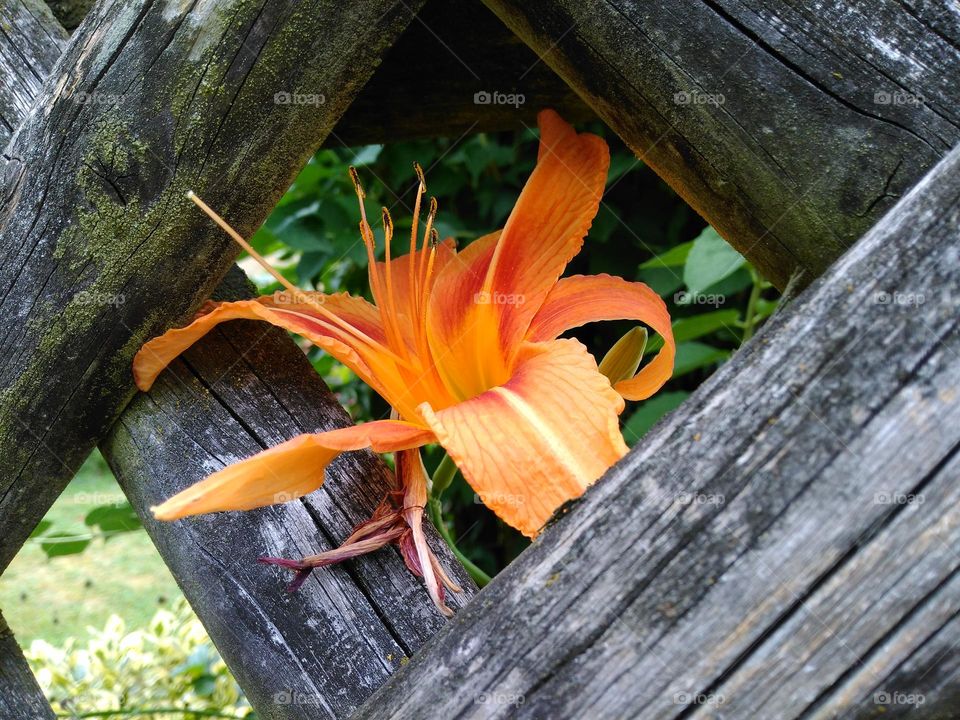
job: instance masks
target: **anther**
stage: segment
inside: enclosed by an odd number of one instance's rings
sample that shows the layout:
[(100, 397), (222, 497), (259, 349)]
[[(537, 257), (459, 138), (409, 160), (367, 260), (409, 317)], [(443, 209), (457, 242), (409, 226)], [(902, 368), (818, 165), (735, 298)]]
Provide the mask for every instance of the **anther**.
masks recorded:
[(435, 248), (439, 245), (440, 240), (439, 239), (439, 234), (436, 228), (431, 228), (430, 237), (430, 242), (431, 246)]
[(382, 220), (385, 232), (387, 237), (392, 237), (393, 233), (393, 221), (388, 209), (384, 206), (382, 209)]
[(419, 163), (415, 161), (413, 164), (413, 166), (423, 192), (426, 192), (426, 186), (424, 174), (422, 168)]
[(361, 184), (357, 170), (354, 166), (349, 166), (349, 173), (357, 194), (361, 200), (365, 198), (365, 192)]

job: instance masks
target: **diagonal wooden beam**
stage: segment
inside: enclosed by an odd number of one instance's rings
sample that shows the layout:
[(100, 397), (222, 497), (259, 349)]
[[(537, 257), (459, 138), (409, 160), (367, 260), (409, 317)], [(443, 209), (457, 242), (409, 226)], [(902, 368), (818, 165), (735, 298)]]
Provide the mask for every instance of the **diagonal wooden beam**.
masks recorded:
[(960, 88), (952, 79), (960, 73), (960, 29), (955, 16), (931, 3), (891, 3), (879, 0), (850, 3), (785, 3), (774, 0), (674, 0), (652, 3), (617, 0), (593, 3), (566, 0), (485, 0), (486, 4), (557, 72), (636, 153), (782, 290), (794, 272), (803, 272), (805, 284), (819, 275), (881, 217), (917, 181), (960, 140)]
[[(164, 374), (150, 393), (135, 397), (100, 448), (177, 581), (261, 718), (346, 718), (445, 623), (418, 578), (412, 576), (395, 549), (385, 549), (337, 568), (318, 569), (297, 593), (286, 594), (287, 572), (257, 564), (258, 556), (301, 557), (337, 546), (356, 524), (366, 520), (391, 487), (392, 475), (372, 453), (351, 453), (338, 459), (328, 470), (324, 487), (302, 500), (246, 513), (227, 513), (169, 523), (153, 521), (148, 509), (218, 468), (299, 434), (346, 425), (351, 421), (287, 333), (259, 322), (234, 322), (215, 330)], [(432, 548), (465, 591), (451, 598), (451, 607), (464, 607), (476, 588), (433, 529), (428, 527)], [(218, 289), (219, 296), (235, 298), (251, 294), (238, 269)]]
[[(184, 193), (192, 188), (232, 219), (241, 232), (249, 234), (259, 225), (305, 161), (331, 129), (411, 15), (406, 8), (385, 0), (343, 4), (323, 1), (181, 3), (170, 0), (117, 0), (98, 4), (70, 42), (48, 98), (21, 128), (7, 149), (0, 204), (0, 379), (0, 568), (4, 567), (96, 442), (103, 436), (133, 393), (129, 362), (140, 344), (191, 313), (225, 273), (237, 251), (200, 213), (184, 211)], [(274, 94), (284, 90), (324, 95), (323, 105), (277, 104)]]
[[(45, 5), (37, 0), (0, 0), (0, 147), (5, 147), (14, 131), (26, 117), (39, 95), (43, 83), (63, 51), (68, 36)], [(36, 681), (9, 626), (0, 613), (0, 717), (9, 720), (52, 720), (54, 714)]]
[(956, 387), (960, 371), (960, 146), (955, 148), (817, 283), (789, 306), (552, 526), (361, 709), (356, 718), (445, 717), (750, 718), (953, 717), (960, 697), (960, 622), (960, 396)]

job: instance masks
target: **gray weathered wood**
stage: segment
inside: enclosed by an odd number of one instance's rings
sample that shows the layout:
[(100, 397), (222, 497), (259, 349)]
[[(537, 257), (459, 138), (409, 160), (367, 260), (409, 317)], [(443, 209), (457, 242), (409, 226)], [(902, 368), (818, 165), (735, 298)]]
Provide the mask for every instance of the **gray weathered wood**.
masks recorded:
[[(0, 0), (0, 147), (5, 147), (14, 129), (20, 125), (39, 95), (43, 82), (61, 54), (67, 36), (43, 3), (32, 0)], [(0, 614), (0, 717), (11, 720), (37, 720), (41, 718), (53, 718), (54, 714), (31, 672), (11, 630)]]
[(24, 658), (15, 638), (2, 615), (0, 613), (0, 716), (5, 720), (45, 720), (54, 718), (54, 714), (42, 693)]
[[(324, 0), (253, 2), (183, 3), (172, 0), (116, 0), (98, 4), (71, 40), (49, 83), (50, 96), (20, 129), (9, 145), (0, 196), (0, 353), (0, 567), (4, 567), (98, 439), (103, 436), (133, 392), (129, 361), (140, 345), (192, 311), (222, 278), (237, 250), (201, 213), (184, 211), (184, 192), (192, 188), (231, 218), (242, 233), (249, 234), (260, 224), (307, 158), (333, 126), (410, 16), (407, 9), (385, 0), (343, 4)], [(322, 105), (276, 103), (277, 92), (323, 95)]]
[[(953, 718), (960, 700), (956, 647), (960, 640), (960, 389), (960, 147), (956, 148), (815, 285), (776, 316), (754, 339), (575, 504), (374, 696), (355, 717), (827, 718), (888, 717)], [(922, 693), (924, 706), (909, 705), (909, 693)]]
[(795, 269), (804, 270), (807, 283), (821, 273), (959, 140), (960, 132), (960, 17), (955, 3), (865, 1), (856, 3), (759, 0), (674, 0), (655, 2), (624, 0), (584, 3), (577, 0), (484, 0), (506, 23), (541, 55), (621, 137), (689, 203), (782, 289)]
[(5, 147), (13, 133), (26, 116), (39, 94), (40, 88), (63, 51), (67, 35), (44, 3), (39, 0), (0, 0), (0, 148)]
[[(150, 393), (135, 397), (100, 448), (181, 587), (259, 715), (263, 719), (345, 718), (445, 622), (432, 604), (421, 581), (410, 574), (395, 549), (387, 548), (342, 566), (317, 570), (300, 590), (290, 595), (283, 590), (290, 577), (278, 568), (258, 565), (257, 556), (303, 557), (334, 547), (348, 536), (352, 527), (368, 518), (391, 486), (392, 473), (371, 453), (352, 453), (333, 463), (325, 487), (301, 501), (245, 513), (227, 513), (169, 523), (154, 522), (147, 509), (214, 470), (299, 434), (346, 425), (350, 420), (304, 356), (284, 332), (261, 322), (232, 322), (219, 327), (164, 373)], [(451, 607), (461, 607), (475, 590), (472, 582), (436, 535), (429, 535), (440, 560), (466, 591), (451, 598)], [(247, 294), (240, 270), (233, 271), (218, 291), (233, 297)]]

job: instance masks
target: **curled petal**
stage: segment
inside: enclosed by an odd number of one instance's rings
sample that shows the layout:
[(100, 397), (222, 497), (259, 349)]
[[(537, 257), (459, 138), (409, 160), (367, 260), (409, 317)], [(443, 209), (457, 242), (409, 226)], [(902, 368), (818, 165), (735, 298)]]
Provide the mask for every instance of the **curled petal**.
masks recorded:
[(466, 401), (435, 412), (427, 403), (418, 409), (482, 501), (509, 524), (533, 538), (556, 509), (565, 502), (581, 495), (585, 488), (599, 477), (627, 451), (617, 422), (624, 400), (614, 391), (582, 344), (573, 340), (558, 340), (550, 342), (525, 344), (518, 355), (516, 371), (508, 382)]
[(422, 426), (400, 421), (382, 420), (320, 433), (301, 435), (240, 462), (228, 466), (174, 496), (152, 510), (157, 519), (170, 520), (210, 512), (233, 510), (245, 510), (295, 499), (319, 488), (323, 481), (326, 467), (340, 452), (370, 447), (377, 452), (390, 452), (416, 447), (434, 441), (433, 433)]
[(625, 319), (638, 320), (648, 325), (663, 337), (664, 343), (658, 354), (633, 377), (616, 383), (614, 387), (627, 400), (641, 400), (653, 395), (672, 375), (676, 350), (669, 313), (663, 300), (647, 285), (608, 275), (574, 276), (561, 279), (551, 291), (530, 326), (527, 338), (531, 341), (543, 341), (555, 338), (565, 331), (593, 321)]
[[(298, 298), (283, 299), (287, 296), (266, 296), (253, 300), (206, 304), (202, 314), (186, 327), (171, 330), (145, 344), (135, 356), (133, 367), (134, 378), (138, 388), (147, 392), (160, 373), (167, 365), (221, 322), (239, 319), (263, 320), (303, 336), (341, 361), (381, 394), (385, 392), (375, 374), (387, 375), (390, 371), (387, 359), (375, 349), (385, 341), (377, 310), (363, 299), (344, 294), (328, 295), (317, 293), (302, 293), (313, 298), (314, 304), (294, 301)], [(340, 318), (343, 325), (339, 325), (318, 312), (317, 305)]]

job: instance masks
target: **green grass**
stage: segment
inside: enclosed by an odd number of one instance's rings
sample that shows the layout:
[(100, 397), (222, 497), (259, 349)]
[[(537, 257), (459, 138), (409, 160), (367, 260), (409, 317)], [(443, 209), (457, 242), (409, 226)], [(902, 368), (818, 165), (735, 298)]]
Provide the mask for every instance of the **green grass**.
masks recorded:
[[(182, 594), (145, 532), (139, 530), (113, 536), (106, 540), (97, 537), (83, 553), (47, 559), (37, 538), (29, 540), (0, 578), (0, 608), (22, 645), (38, 637), (58, 645), (67, 637), (85, 637), (88, 625), (101, 628), (112, 613), (121, 616), (129, 628), (143, 627), (158, 608), (171, 603)], [(123, 494), (99, 453), (94, 452), (45, 517), (53, 523), (50, 531), (89, 536), (91, 531), (82, 520), (94, 507), (124, 501)]]

